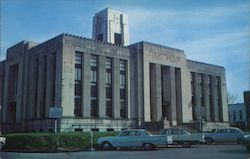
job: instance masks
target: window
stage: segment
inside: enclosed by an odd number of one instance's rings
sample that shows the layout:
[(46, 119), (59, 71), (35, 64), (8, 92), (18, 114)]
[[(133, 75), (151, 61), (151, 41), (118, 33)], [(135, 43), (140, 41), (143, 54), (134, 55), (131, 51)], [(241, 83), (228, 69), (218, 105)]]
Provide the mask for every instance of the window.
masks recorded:
[(76, 52), (75, 55), (75, 65), (79, 64), (80, 66), (82, 63), (82, 53), (78, 52)]
[(125, 67), (126, 61), (122, 60), (120, 60), (120, 71), (125, 71)]
[(122, 118), (126, 118), (127, 117), (126, 114), (126, 102), (125, 101), (121, 101), (120, 104), (121, 108), (120, 111), (120, 115)]
[(82, 116), (81, 113), (82, 115), (81, 110), (81, 97), (75, 97), (75, 102), (74, 113), (76, 117), (78, 117)]
[(242, 120), (243, 116), (241, 115), (243, 115), (241, 109), (239, 112), (239, 120)]
[(75, 80), (81, 80), (82, 79), (81, 75), (81, 71), (82, 71), (81, 67), (75, 67)]
[(100, 35), (99, 33), (97, 39), (101, 41), (103, 41), (103, 34), (101, 33)]
[(106, 116), (111, 117), (112, 117), (112, 104), (111, 100), (106, 100)]
[(202, 77), (203, 79), (202, 74), (199, 74), (199, 78), (198, 76), (199, 80), (199, 84), (202, 84)]
[(236, 111), (233, 111), (233, 120), (236, 121)]
[(97, 117), (97, 102), (96, 98), (91, 98), (91, 116), (93, 117)]
[(112, 59), (110, 58), (106, 58), (106, 69), (112, 69)]
[(97, 67), (97, 56), (95, 55), (91, 55), (91, 67)]
[(112, 77), (111, 72), (106, 72), (106, 84), (109, 84), (109, 86), (112, 82)]
[(75, 98), (74, 113), (76, 117), (78, 117), (82, 116), (82, 107), (81, 109), (82, 105), (81, 103), (82, 93), (82, 83), (81, 85), (82, 81), (82, 53), (80, 52), (75, 52)]
[(97, 82), (97, 71), (95, 70), (91, 70), (91, 82)]
[(125, 74), (120, 74), (120, 88), (125, 88)]
[(120, 60), (120, 115), (122, 118), (126, 118), (127, 116), (126, 100), (126, 71), (125, 73), (126, 69), (126, 61), (122, 60)]
[(122, 44), (122, 39), (121, 34), (115, 33), (114, 34), (114, 43), (120, 45)]

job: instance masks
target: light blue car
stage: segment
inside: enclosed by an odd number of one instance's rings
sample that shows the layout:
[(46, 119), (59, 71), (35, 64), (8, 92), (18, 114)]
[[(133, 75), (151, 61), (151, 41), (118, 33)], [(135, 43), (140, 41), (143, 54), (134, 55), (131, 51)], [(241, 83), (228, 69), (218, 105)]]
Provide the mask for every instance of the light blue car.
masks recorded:
[(168, 138), (165, 136), (157, 135), (153, 135), (151, 134), (147, 131), (143, 129), (131, 129), (127, 130), (124, 130), (120, 132), (117, 136), (112, 136), (99, 138), (97, 142), (98, 146), (105, 150), (111, 149), (114, 148), (143, 148), (146, 150), (151, 150), (160, 145), (166, 145), (168, 141)]
[(211, 144), (215, 142), (215, 143), (218, 142), (236, 142), (245, 135), (247, 135), (247, 133), (240, 130), (239, 128), (229, 127), (230, 128), (226, 128), (218, 129), (217, 131), (209, 133), (204, 133), (205, 137), (205, 140), (206, 144)]

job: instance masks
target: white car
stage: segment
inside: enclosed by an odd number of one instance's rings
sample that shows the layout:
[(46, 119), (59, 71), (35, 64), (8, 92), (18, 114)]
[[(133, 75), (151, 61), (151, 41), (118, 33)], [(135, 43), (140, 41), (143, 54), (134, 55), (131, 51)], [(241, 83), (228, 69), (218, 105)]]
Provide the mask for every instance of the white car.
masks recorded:
[(6, 138), (4, 137), (0, 137), (0, 151), (5, 144)]

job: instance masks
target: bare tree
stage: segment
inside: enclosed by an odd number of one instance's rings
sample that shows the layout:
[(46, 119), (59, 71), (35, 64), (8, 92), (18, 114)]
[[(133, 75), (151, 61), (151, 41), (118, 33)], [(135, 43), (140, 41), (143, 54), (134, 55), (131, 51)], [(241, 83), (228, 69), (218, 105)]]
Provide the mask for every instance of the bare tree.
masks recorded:
[(238, 95), (234, 94), (228, 92), (227, 94), (228, 104), (235, 104), (236, 100), (238, 99)]

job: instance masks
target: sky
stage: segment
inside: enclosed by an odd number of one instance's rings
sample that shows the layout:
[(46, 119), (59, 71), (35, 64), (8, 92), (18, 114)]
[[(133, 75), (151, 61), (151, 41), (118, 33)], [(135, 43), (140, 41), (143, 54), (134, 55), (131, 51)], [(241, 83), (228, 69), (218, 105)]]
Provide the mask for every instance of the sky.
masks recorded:
[(129, 39), (131, 44), (141, 41), (147, 41), (172, 47), (184, 50), (187, 57), (189, 59), (222, 66), (226, 68), (227, 89), (229, 93), (237, 97), (236, 102), (243, 102), (243, 91), (250, 90), (250, 0), (211, 0), (207, 1), (195, 0), (0, 0), (1, 4), (1, 37), (0, 62), (6, 58), (6, 49), (23, 40), (28, 40), (38, 42), (43, 42), (62, 33), (68, 33), (90, 38), (92, 33), (92, 18), (95, 13), (107, 7), (110, 7), (127, 13), (129, 17)]

